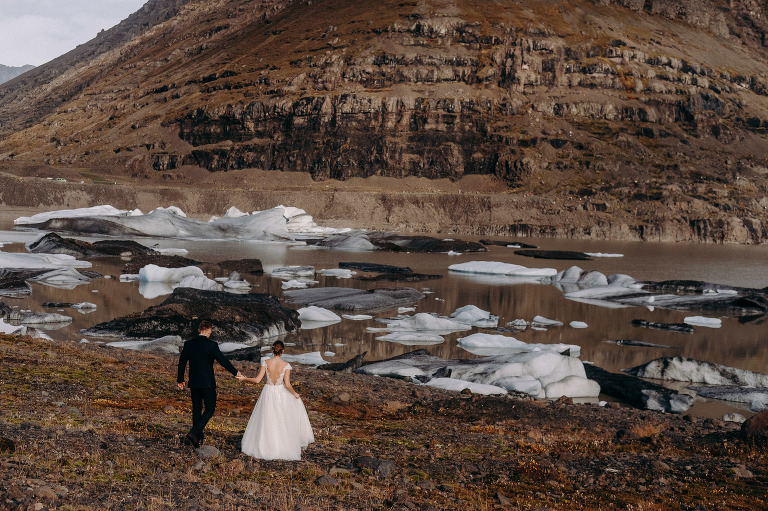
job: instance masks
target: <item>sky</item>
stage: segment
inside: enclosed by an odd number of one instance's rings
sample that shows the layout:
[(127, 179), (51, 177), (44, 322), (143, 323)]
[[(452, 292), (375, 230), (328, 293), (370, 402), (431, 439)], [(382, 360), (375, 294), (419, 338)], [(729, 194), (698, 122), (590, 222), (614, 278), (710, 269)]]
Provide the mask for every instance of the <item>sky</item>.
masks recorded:
[(78, 45), (86, 42), (96, 36), (100, 30), (111, 28), (140, 8), (147, 0), (0, 0), (0, 64), (17, 67), (29, 64), (37, 66), (45, 63), (73, 49)]

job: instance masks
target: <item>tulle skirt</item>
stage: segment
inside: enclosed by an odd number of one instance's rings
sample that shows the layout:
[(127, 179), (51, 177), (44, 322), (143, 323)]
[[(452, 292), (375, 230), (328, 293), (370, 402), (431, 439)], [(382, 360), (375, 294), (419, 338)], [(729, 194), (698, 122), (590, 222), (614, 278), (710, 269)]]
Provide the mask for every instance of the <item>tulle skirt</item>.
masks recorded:
[(263, 388), (260, 396), (255, 406), (243, 436), (241, 447), (242, 452), (255, 458), (271, 460), (275, 459), (292, 460), (301, 460), (301, 450), (315, 440), (305, 407), (301, 399), (296, 399), (287, 389), (284, 385), (276, 385), (266, 384)]

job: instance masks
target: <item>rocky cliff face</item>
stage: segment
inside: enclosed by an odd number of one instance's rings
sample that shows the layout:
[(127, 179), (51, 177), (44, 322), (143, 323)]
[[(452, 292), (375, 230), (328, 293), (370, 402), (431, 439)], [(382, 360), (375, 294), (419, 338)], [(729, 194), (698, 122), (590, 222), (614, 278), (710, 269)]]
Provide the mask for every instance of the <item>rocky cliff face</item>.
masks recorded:
[[(565, 3), (440, 1), (357, 3), (339, 0), (304, 2), (191, 1), (174, 3), (173, 16), (103, 54), (83, 66), (91, 71), (68, 70), (63, 84), (83, 79), (80, 88), (51, 115), (41, 115), (29, 124), (36, 137), (32, 142), (9, 120), (0, 152), (7, 159), (74, 165), (116, 165), (137, 178), (170, 172), (182, 177), (196, 166), (213, 172), (250, 169), (303, 172), (319, 181), (378, 176), (460, 180), (473, 174), (504, 182), (510, 194), (534, 194), (545, 199), (547, 220), (487, 225), (489, 231), (615, 236), (615, 225), (624, 225), (643, 240), (670, 223), (683, 227), (682, 239), (759, 242), (766, 239), (765, 215), (768, 167), (768, 6), (765, 1), (677, 0), (582, 0)], [(21, 100), (0, 99), (0, 119), (8, 119)], [(594, 225), (576, 228), (579, 221)]]

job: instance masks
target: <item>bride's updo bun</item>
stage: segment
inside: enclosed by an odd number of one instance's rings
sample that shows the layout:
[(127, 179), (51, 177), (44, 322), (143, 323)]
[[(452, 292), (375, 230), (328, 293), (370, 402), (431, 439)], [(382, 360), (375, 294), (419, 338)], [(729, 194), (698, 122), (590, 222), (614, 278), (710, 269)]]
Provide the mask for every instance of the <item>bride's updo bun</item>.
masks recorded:
[(279, 356), (283, 353), (284, 349), (284, 344), (283, 342), (278, 340), (279, 341), (275, 341), (272, 345), (272, 352), (275, 356)]

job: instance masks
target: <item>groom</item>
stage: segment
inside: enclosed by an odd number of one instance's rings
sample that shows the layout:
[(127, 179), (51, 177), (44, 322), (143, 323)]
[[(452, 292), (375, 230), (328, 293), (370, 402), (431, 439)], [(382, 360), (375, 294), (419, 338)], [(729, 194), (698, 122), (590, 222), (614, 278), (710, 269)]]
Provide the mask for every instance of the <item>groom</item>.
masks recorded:
[(185, 386), (184, 375), (187, 363), (189, 363), (189, 387), (191, 392), (192, 408), (192, 428), (185, 436), (195, 448), (199, 447), (203, 440), (204, 436), (203, 430), (215, 412), (217, 393), (213, 365), (214, 359), (236, 377), (242, 375), (221, 352), (217, 343), (209, 339), (212, 332), (212, 323), (207, 320), (201, 320), (198, 329), (199, 335), (185, 342), (179, 358), (177, 384), (179, 389), (183, 390)]

